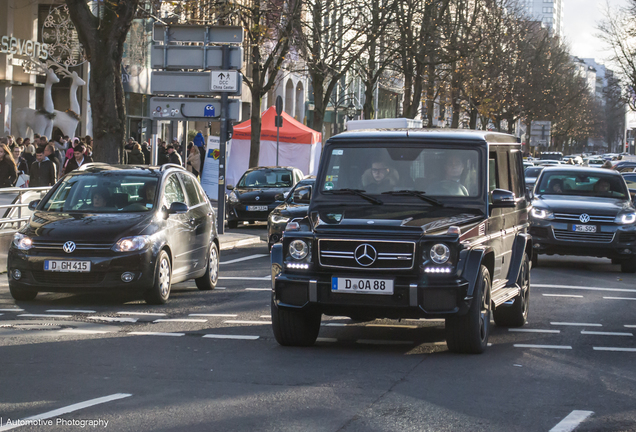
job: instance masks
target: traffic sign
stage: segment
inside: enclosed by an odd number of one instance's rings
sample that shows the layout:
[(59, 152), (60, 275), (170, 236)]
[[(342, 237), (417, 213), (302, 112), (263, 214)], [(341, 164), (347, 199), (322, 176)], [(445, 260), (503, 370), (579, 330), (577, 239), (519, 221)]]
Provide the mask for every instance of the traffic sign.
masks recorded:
[[(222, 51), (222, 46), (205, 46), (201, 45), (197, 46), (169, 45), (154, 45), (152, 49), (151, 62), (154, 69), (176, 70), (181, 69), (191, 69), (204, 70), (221, 69), (223, 64)], [(228, 50), (229, 52), (229, 69), (242, 69), (244, 52), (242, 47), (236, 46), (230, 46)]]
[(244, 32), (242, 27), (238, 26), (213, 26), (184, 24), (166, 25), (158, 23), (154, 25), (153, 39), (157, 42), (164, 42), (167, 40), (170, 42), (188, 42), (211, 43), (230, 43), (241, 44), (244, 40)]
[(235, 93), (238, 89), (238, 71), (215, 71), (211, 73), (211, 92), (222, 92)]
[[(153, 97), (151, 100), (151, 106), (156, 107), (152, 114), (153, 119), (158, 120), (192, 120), (209, 121), (213, 118), (220, 118), (215, 114), (221, 112), (221, 98), (189, 98), (167, 97)], [(226, 116), (231, 121), (238, 121), (240, 117), (241, 100), (237, 99), (230, 99), (228, 109)]]
[[(219, 72), (195, 72), (173, 71), (152, 71), (151, 90), (154, 95), (208, 95), (212, 93), (220, 92), (220, 90), (212, 90), (211, 85), (212, 77)], [(235, 83), (232, 87), (237, 91), (226, 91), (231, 96), (240, 96), (242, 87), (242, 75), (234, 70)]]
[(277, 96), (275, 104), (276, 108), (276, 113), (279, 117), (282, 113), (283, 109), (283, 101), (281, 95)]

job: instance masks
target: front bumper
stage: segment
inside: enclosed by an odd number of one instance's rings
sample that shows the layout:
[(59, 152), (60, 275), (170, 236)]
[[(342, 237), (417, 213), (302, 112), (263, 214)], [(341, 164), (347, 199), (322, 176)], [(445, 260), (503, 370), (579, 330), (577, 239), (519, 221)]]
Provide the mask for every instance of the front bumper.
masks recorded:
[[(406, 276), (395, 277), (394, 295), (379, 295), (354, 293), (339, 293), (331, 291), (331, 275), (301, 275), (282, 273), (273, 278), (273, 299), (278, 307), (293, 309), (312, 309), (328, 315), (365, 316), (376, 318), (435, 318), (465, 314), (470, 306), (471, 299), (466, 297), (469, 285), (468, 281), (462, 279), (448, 280), (442, 283)], [(376, 278), (383, 278), (379, 274)]]
[(530, 230), (533, 240), (535, 254), (590, 256), (612, 258), (627, 258), (636, 255), (636, 226), (621, 226), (614, 224), (597, 224), (597, 233), (592, 234), (578, 234), (572, 231), (573, 222), (541, 221), (534, 220), (531, 225)]
[[(7, 271), (9, 283), (12, 288), (42, 292), (110, 292), (118, 290), (133, 292), (142, 292), (151, 287), (154, 281), (154, 273), (156, 257), (151, 248), (142, 251), (118, 254), (114, 253), (97, 254), (93, 256), (71, 256), (62, 253), (21, 251), (11, 246), (9, 252), (7, 266)], [(68, 260), (91, 261), (91, 271), (86, 273), (72, 272), (53, 272), (44, 270), (44, 260)], [(123, 282), (121, 277), (124, 272), (132, 272), (134, 276), (132, 282)], [(19, 280), (14, 279), (14, 269), (20, 270), (21, 276)]]

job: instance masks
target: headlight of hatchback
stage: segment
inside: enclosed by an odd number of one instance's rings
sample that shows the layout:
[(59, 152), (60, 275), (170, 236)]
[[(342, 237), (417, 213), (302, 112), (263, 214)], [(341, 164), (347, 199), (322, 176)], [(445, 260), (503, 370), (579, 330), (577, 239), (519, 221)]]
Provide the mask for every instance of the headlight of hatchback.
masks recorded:
[(631, 224), (636, 223), (636, 212), (632, 212), (630, 213), (620, 214), (616, 217), (615, 222), (615, 223), (620, 224)]
[(134, 236), (132, 237), (125, 237), (121, 239), (113, 246), (112, 250), (119, 252), (128, 252), (142, 250), (146, 248), (150, 243), (150, 236)]
[(289, 252), (292, 258), (296, 260), (301, 260), (308, 256), (309, 248), (307, 242), (300, 240), (293, 240), (289, 246)]
[(450, 248), (446, 244), (440, 243), (431, 247), (430, 252), (430, 257), (433, 262), (437, 264), (444, 264), (449, 260), (450, 256)]
[(16, 233), (15, 235), (14, 233), (13, 243), (17, 249), (22, 250), (28, 250), (32, 248), (33, 246), (33, 242), (31, 238), (25, 235), (20, 233)]
[(536, 207), (532, 209), (531, 214), (532, 217), (539, 219), (551, 220), (555, 218), (553, 212), (544, 209), (536, 208)]
[(272, 215), (271, 220), (272, 222), (277, 224), (280, 223), (287, 223), (289, 219), (291, 218), (278, 215)]
[(238, 198), (233, 190), (228, 196), (228, 198), (229, 202), (233, 203), (237, 203), (239, 202)]

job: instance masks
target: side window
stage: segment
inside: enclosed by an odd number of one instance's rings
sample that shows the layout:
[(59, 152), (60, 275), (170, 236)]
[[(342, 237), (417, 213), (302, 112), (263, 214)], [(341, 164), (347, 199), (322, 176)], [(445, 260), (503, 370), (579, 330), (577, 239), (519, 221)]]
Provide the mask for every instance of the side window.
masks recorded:
[(189, 206), (194, 206), (198, 205), (201, 201), (201, 197), (199, 195), (198, 190), (198, 186), (194, 180), (190, 176), (183, 174), (179, 174), (184, 184)]
[(520, 169), (522, 162), (521, 152), (517, 150), (511, 150), (509, 154), (510, 180), (511, 190), (515, 195), (518, 198), (523, 196), (523, 184), (522, 175)]
[(509, 183), (509, 169), (507, 155), (507, 151), (504, 149), (498, 149), (496, 153), (497, 153), (497, 160), (498, 180), (499, 188), (506, 190), (511, 190), (511, 187)]
[(183, 190), (180, 183), (175, 175), (173, 173), (167, 180), (165, 184), (163, 200), (164, 204), (168, 209), (173, 202), (185, 202), (185, 198)]
[(489, 192), (491, 192), (498, 187), (497, 168), (496, 157), (496, 153), (491, 152), (489, 156)]

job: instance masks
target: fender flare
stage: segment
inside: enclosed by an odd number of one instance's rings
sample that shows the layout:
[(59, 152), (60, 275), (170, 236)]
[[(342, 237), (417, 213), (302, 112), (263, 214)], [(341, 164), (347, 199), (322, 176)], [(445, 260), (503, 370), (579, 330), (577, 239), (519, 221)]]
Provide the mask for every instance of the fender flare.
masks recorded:
[(276, 288), (275, 287), (275, 279), (283, 270), (284, 257), (283, 254), (283, 246), (281, 243), (277, 243), (272, 246), (271, 251), (271, 269), (272, 285), (272, 289)]
[(507, 278), (508, 282), (506, 287), (513, 287), (516, 285), (521, 267), (521, 265), (524, 254), (530, 248), (529, 258), (531, 259), (532, 247), (532, 238), (529, 234), (521, 233), (516, 236), (516, 238), (512, 250), (511, 262)]
[(492, 248), (489, 247), (485, 248), (478, 248), (470, 250), (465, 258), (465, 262), (463, 274), (464, 278), (469, 282), (469, 286), (466, 295), (467, 298), (472, 298), (479, 274), (482, 263), (484, 262), (488, 255), (492, 253)]

